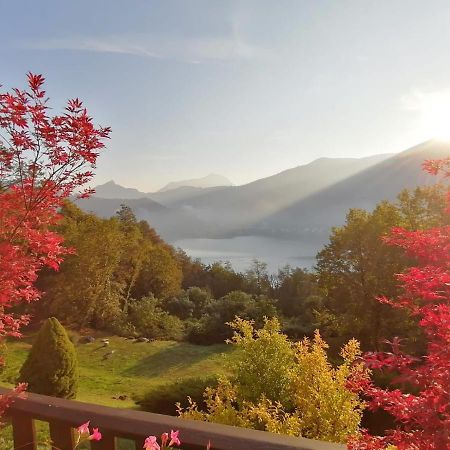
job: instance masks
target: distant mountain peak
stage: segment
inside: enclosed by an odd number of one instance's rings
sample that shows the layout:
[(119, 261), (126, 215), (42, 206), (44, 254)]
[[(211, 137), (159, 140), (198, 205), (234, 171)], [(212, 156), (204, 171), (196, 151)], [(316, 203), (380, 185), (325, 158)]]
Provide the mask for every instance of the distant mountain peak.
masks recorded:
[(169, 190), (173, 190), (182, 187), (208, 188), (223, 186), (231, 186), (232, 184), (230, 180), (224, 176), (219, 174), (211, 173), (206, 176), (199, 178), (184, 180), (169, 183), (159, 190), (158, 192), (164, 192)]
[(110, 180), (103, 184), (99, 185), (95, 187), (95, 196), (108, 199), (130, 199), (145, 198), (149, 198), (148, 194), (133, 188), (127, 188), (117, 184), (114, 180)]

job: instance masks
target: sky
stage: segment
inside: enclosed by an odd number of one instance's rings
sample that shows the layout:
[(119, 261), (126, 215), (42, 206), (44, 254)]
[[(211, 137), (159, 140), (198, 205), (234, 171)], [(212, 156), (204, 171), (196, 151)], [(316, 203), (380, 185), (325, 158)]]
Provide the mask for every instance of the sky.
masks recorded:
[(108, 148), (99, 159), (95, 183), (102, 183), (114, 178), (118, 184), (153, 192), (170, 181), (204, 176), (212, 172), (226, 175), (234, 184), (243, 184), (322, 157), (357, 157), (401, 151), (431, 137), (429, 123), (435, 116), (424, 117), (424, 111), (450, 111), (450, 80), (450, 2), (446, 0), (232, 0), (79, 0), (75, 1), (47, 0), (0, 0), (2, 23), (0, 30), (0, 83), (5, 87), (24, 87), (26, 72), (42, 73), (47, 79), (47, 89), (53, 109), (60, 110), (68, 98), (82, 98), (95, 121), (113, 129)]

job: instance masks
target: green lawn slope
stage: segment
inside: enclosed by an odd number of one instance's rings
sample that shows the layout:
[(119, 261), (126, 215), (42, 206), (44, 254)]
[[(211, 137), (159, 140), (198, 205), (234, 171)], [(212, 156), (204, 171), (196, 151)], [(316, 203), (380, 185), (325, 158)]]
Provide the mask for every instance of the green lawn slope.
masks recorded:
[[(224, 373), (223, 354), (232, 350), (228, 345), (199, 346), (186, 343), (168, 341), (142, 342), (135, 342), (116, 336), (101, 336), (109, 339), (110, 345), (105, 348), (98, 337), (95, 342), (86, 344), (77, 343), (76, 348), (80, 366), (80, 384), (77, 400), (110, 406), (125, 408), (136, 408), (134, 399), (147, 392), (157, 389), (163, 384), (187, 377), (205, 376)], [(19, 371), (31, 347), (32, 337), (8, 342), (5, 352), (6, 365), (0, 373), (0, 385), (11, 386), (15, 381)], [(115, 351), (112, 355), (106, 356), (110, 351)]]

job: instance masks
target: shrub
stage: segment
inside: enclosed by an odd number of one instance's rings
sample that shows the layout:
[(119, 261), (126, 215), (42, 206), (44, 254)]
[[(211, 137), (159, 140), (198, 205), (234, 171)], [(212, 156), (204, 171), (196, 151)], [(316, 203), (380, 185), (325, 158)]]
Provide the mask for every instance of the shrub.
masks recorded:
[(180, 406), (187, 406), (187, 397), (189, 397), (199, 405), (205, 407), (203, 396), (204, 391), (208, 387), (217, 387), (218, 381), (218, 377), (214, 375), (205, 377), (194, 377), (186, 378), (160, 386), (156, 389), (148, 392), (136, 400), (136, 403), (140, 405), (143, 410), (161, 414), (172, 415), (176, 415), (177, 411), (177, 403), (180, 403)]
[(212, 345), (218, 343), (223, 343), (224, 339), (223, 340), (222, 336), (217, 337), (217, 320), (210, 316), (204, 316), (198, 320), (191, 320), (185, 322), (187, 327), (187, 338), (188, 342), (198, 345)]
[(349, 437), (358, 433), (364, 405), (360, 400), (357, 392), (350, 389), (357, 381), (368, 379), (368, 374), (363, 364), (358, 362), (360, 353), (358, 341), (352, 340), (344, 346), (341, 352), (342, 362), (338, 367), (333, 367), (328, 361), (326, 350), (327, 346), (317, 331), (312, 340), (304, 339), (301, 343), (295, 344), (289, 341), (285, 335), (281, 333), (278, 319), (265, 319), (264, 327), (256, 331), (251, 321), (236, 319), (231, 325), (234, 330), (232, 342), (239, 350), (230, 361), (230, 368), (233, 372), (233, 377), (220, 379), (216, 388), (209, 387), (205, 390), (204, 399), (207, 407), (202, 410), (192, 399), (187, 409), (179, 409), (182, 417), (264, 430), (266, 431), (342, 443)]
[(74, 346), (70, 340), (65, 329), (56, 318), (49, 318), (44, 323), (37, 335), (31, 350), (26, 360), (21, 369), (18, 382), (28, 382), (28, 390), (36, 393), (70, 399), (76, 397), (78, 386), (78, 363)]
[(150, 339), (173, 340), (182, 340), (184, 333), (184, 326), (182, 321), (178, 318), (162, 310), (159, 305), (157, 300), (153, 297), (147, 297), (138, 301), (134, 301), (130, 306), (129, 321), (134, 327), (138, 335), (146, 337)]

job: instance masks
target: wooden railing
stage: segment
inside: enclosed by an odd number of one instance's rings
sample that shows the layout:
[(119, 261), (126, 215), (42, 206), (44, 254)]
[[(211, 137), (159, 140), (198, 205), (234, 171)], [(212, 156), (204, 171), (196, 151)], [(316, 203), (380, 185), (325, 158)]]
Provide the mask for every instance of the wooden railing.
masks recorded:
[[(35, 420), (49, 422), (51, 440), (55, 449), (72, 450), (74, 443), (74, 428), (89, 420), (91, 425), (99, 428), (103, 436), (102, 440), (91, 442), (91, 450), (118, 450), (117, 438), (131, 439), (135, 444), (136, 450), (142, 449), (145, 438), (149, 435), (158, 435), (171, 430), (180, 430), (183, 450), (204, 450), (209, 440), (212, 450), (343, 450), (345, 446), (306, 439), (286, 436), (248, 429), (190, 420), (139, 411), (114, 408), (28, 393), (24, 399), (16, 399), (8, 411), (13, 427), (14, 448), (22, 450), (37, 450)], [(0, 394), (7, 393), (6, 389), (0, 388)]]

